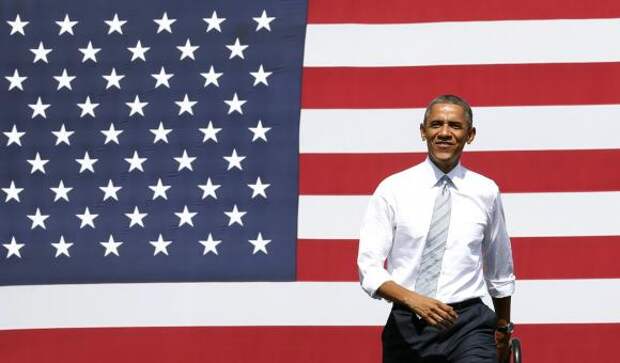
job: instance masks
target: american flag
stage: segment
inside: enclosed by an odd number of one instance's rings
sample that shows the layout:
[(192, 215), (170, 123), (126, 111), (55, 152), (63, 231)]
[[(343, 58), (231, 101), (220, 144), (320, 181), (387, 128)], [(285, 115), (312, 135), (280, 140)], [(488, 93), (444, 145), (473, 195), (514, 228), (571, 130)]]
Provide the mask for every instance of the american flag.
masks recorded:
[(422, 160), (425, 151), (416, 131), (426, 103), (440, 93), (455, 93), (472, 102), (478, 137), (465, 154), (463, 164), (496, 180), (503, 192), (518, 281), (512, 313), (529, 362), (615, 362), (614, 342), (620, 334), (619, 284), (620, 188), (620, 42), (620, 3), (611, 0), (585, 4), (580, 1), (458, 2), (311, 0), (307, 1), (140, 1), (3, 1), (0, 70), (6, 82), (0, 87), (1, 113), (0, 205), (0, 354), (3, 362), (159, 361), (372, 362), (380, 360), (380, 332), (390, 306), (365, 296), (358, 285), (355, 264), (357, 230), (368, 197), (382, 178)]

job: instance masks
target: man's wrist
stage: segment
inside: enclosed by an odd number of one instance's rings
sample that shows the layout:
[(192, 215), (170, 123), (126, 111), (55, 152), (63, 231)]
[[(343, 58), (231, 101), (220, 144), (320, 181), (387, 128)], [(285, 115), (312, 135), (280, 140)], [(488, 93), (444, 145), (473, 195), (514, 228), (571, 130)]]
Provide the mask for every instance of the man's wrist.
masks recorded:
[(505, 334), (510, 335), (513, 333), (514, 329), (514, 324), (511, 322), (506, 322), (504, 319), (503, 321), (499, 321), (497, 322), (495, 330), (501, 333)]

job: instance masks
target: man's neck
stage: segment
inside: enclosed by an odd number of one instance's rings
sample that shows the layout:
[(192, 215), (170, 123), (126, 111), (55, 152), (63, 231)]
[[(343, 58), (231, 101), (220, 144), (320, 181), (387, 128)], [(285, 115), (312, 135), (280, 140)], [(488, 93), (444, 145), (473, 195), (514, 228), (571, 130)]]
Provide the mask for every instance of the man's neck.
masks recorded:
[(440, 163), (433, 159), (434, 158), (430, 155), (429, 154), (429, 158), (432, 163), (440, 170), (445, 174), (447, 174), (451, 171), (458, 165), (459, 159), (455, 160), (454, 162), (447, 165)]

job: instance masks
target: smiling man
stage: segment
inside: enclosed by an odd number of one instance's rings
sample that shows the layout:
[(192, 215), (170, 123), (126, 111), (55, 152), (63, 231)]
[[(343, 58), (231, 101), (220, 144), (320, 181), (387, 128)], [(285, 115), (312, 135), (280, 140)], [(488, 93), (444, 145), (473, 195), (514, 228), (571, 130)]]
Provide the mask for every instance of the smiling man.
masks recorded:
[[(372, 297), (385, 299), (394, 303), (382, 335), (383, 362), (426, 362), (495, 363), (506, 358), (508, 343), (513, 326), (510, 322), (510, 297), (514, 291), (514, 275), (511, 249), (498, 187), (492, 180), (465, 168), (459, 161), (465, 145), (473, 142), (476, 134), (471, 108), (463, 99), (452, 95), (442, 95), (430, 102), (420, 126), (421, 139), (427, 143), (428, 155), (424, 162), (389, 177), (382, 181), (371, 198), (361, 229), (358, 262), (362, 287)], [(495, 312), (482, 303), (481, 298), (488, 292), (492, 296)]]

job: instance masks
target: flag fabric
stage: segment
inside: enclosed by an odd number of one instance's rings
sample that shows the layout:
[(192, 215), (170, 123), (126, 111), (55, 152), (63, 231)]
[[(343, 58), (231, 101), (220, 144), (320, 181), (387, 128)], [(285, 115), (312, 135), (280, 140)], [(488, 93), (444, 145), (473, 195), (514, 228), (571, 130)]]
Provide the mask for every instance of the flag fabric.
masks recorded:
[(585, 5), (578, 1), (460, 2), (309, 0), (308, 4), (298, 1), (66, 2), (15, 1), (2, 3), (1, 68), (6, 83), (0, 88), (2, 141), (0, 267), (0, 354), (6, 362), (157, 361), (374, 362), (380, 360), (380, 333), (390, 305), (367, 298), (359, 286), (355, 264), (358, 227), (369, 195), (381, 179), (424, 159), (424, 149), (417, 130), (427, 101), (442, 93), (458, 94), (472, 103), (478, 136), (463, 158), (464, 165), (496, 180), (502, 190), (518, 279), (512, 314), (529, 362), (614, 362), (613, 343), (620, 333), (618, 246), (620, 242), (620, 141), (620, 45), (608, 40), (620, 36), (620, 4), (609, 0)]
[[(207, 4), (177, 2), (179, 18), (172, 16), (174, 8), (163, 2), (142, 3), (116, 1), (94, 5), (72, 1), (51, 3), (18, 1), (7, 14), (14, 18), (3, 37), (3, 71), (7, 82), (0, 103), (7, 105), (3, 114), (4, 147), (2, 187), (6, 195), (0, 217), (4, 221), (1, 232), (7, 259), (0, 267), (0, 285), (30, 284), (195, 281), (293, 281), (296, 239), (298, 122), (304, 29), (305, 7), (302, 3), (278, 16), (265, 10), (278, 4), (267, 2), (244, 7), (230, 2)], [(278, 19), (279, 27), (271, 30), (271, 24)]]

